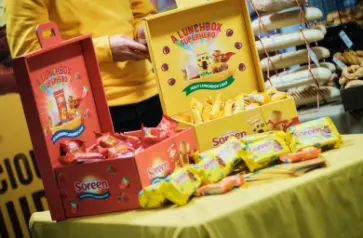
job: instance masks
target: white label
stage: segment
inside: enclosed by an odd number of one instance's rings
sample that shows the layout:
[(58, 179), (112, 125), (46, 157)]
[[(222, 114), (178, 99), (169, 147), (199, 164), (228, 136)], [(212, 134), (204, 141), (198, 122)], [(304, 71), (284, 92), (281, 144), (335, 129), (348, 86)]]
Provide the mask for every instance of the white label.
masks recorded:
[(314, 51), (309, 47), (307, 47), (307, 49), (310, 55), (310, 57), (313, 61), (316, 66), (319, 67), (320, 67), (319, 59), (318, 58)]
[(340, 37), (344, 42), (348, 48), (351, 48), (353, 45), (353, 43), (347, 34), (343, 31), (342, 30), (339, 34)]
[(344, 69), (346, 66), (343, 62), (335, 57), (333, 57), (333, 62), (337, 65), (342, 69)]

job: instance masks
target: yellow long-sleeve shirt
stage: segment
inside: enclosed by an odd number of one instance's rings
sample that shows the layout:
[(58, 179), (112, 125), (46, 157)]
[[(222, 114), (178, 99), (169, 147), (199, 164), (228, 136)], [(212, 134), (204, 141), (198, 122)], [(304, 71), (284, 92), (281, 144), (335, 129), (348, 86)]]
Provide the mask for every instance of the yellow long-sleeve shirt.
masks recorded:
[(141, 24), (141, 18), (147, 15), (155, 13), (155, 9), (149, 0), (5, 0), (5, 16), (7, 28), (7, 34), (10, 51), (13, 57), (38, 49), (40, 48), (35, 32), (35, 27), (39, 24), (50, 20), (57, 23), (63, 39), (67, 39), (88, 33), (92, 35), (100, 68), (107, 99), (109, 106), (114, 106), (132, 104), (145, 100), (157, 94), (156, 78), (152, 72), (152, 67), (148, 60), (113, 63), (108, 36), (119, 34), (134, 38), (137, 31), (137, 27)]

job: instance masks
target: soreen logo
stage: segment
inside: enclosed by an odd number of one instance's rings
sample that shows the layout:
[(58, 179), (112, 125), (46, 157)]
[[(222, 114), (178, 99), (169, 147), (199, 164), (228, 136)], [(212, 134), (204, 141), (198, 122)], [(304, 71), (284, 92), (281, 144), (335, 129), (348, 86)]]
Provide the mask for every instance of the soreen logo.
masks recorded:
[(238, 131), (236, 132), (231, 132), (227, 133), (224, 135), (220, 137), (216, 137), (212, 139), (212, 143), (213, 147), (217, 147), (223, 144), (231, 137), (237, 137), (235, 138), (240, 139), (248, 135), (246, 131)]
[(251, 148), (250, 150), (251, 152), (255, 152), (263, 150), (267, 150), (265, 149), (272, 147), (272, 145), (273, 147), (272, 142), (269, 141), (269, 142), (264, 143)]
[(312, 129), (308, 129), (304, 131), (299, 132), (295, 132), (294, 135), (297, 137), (314, 136), (312, 135), (320, 134), (322, 133), (322, 129), (320, 128), (310, 128)]
[(169, 162), (165, 161), (163, 163), (156, 165), (158, 166), (148, 168), (147, 171), (149, 179), (154, 179), (155, 177), (159, 177), (159, 176), (164, 174), (162, 173), (170, 169)]
[(82, 200), (87, 198), (99, 200), (103, 200), (107, 198), (111, 195), (109, 191), (109, 186), (107, 181), (105, 180), (93, 180), (95, 181), (91, 181), (77, 182), (74, 184), (75, 190), (79, 195), (79, 199)]

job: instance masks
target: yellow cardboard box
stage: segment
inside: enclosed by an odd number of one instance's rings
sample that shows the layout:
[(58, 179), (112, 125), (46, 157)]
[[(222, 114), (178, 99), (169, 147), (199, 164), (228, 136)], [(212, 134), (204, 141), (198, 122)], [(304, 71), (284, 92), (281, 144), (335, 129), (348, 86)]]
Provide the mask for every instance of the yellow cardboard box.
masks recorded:
[[(155, 72), (158, 78), (160, 95), (164, 113), (170, 116), (189, 111), (192, 98), (203, 101), (211, 95), (214, 99), (220, 92), (225, 99), (231, 98), (241, 93), (249, 93), (255, 90), (264, 91), (264, 81), (255, 44), (254, 36), (251, 27), (248, 9), (245, 1), (237, 0), (215, 0), (210, 2), (200, 2), (196, 4), (173, 10), (145, 18), (146, 32), (148, 45)], [(198, 140), (199, 146), (202, 151), (218, 145), (224, 141), (230, 134), (238, 137), (273, 129), (283, 129), (291, 124), (298, 123), (296, 107), (293, 99), (289, 98), (285, 100), (270, 104), (251, 110), (197, 125), (182, 124), (180, 125), (193, 127)]]

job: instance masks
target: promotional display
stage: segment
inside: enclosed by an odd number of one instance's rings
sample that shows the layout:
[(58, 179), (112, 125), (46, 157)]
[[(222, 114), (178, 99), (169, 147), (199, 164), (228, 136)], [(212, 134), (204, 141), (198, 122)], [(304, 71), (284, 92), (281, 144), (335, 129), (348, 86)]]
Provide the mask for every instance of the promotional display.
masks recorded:
[[(72, 217), (83, 216), (139, 208), (138, 194), (142, 187), (165, 177), (172, 172), (179, 162), (197, 150), (197, 144), (192, 129), (173, 131), (168, 134), (168, 120), (164, 119), (158, 128), (145, 128), (141, 131), (133, 132), (127, 135), (114, 133), (110, 116), (104, 93), (97, 61), (90, 35), (83, 36), (62, 42), (57, 26), (52, 21), (37, 26), (37, 35), (42, 49), (14, 59), (13, 66), (21, 97), (33, 145), (36, 159), (43, 181), (50, 211), (53, 219), (60, 220)], [(136, 148), (132, 146), (132, 139), (137, 140), (141, 134), (143, 138), (142, 144)], [(43, 33), (48, 30), (52, 30), (55, 35), (49, 38), (44, 38)], [(123, 137), (128, 139), (121, 140), (115, 137)]]
[[(160, 95), (164, 112), (169, 116), (176, 116), (191, 110), (191, 103), (196, 99), (202, 103), (209, 98), (218, 98), (218, 95), (223, 95), (224, 99), (231, 99), (242, 93), (247, 94), (254, 93), (260, 97), (264, 90), (264, 82), (259, 62), (246, 3), (236, 0), (229, 0), (223, 1), (202, 2), (191, 7), (181, 8), (145, 18), (148, 45), (155, 71), (159, 80)], [(265, 104), (261, 104), (248, 110), (231, 115), (225, 115), (210, 121), (196, 124), (186, 123), (180, 120), (180, 127), (193, 127), (201, 151), (215, 147), (223, 143), (231, 136), (241, 137), (252, 134), (278, 128), (285, 129), (289, 126), (299, 123), (294, 100), (289, 97), (282, 100)]]

